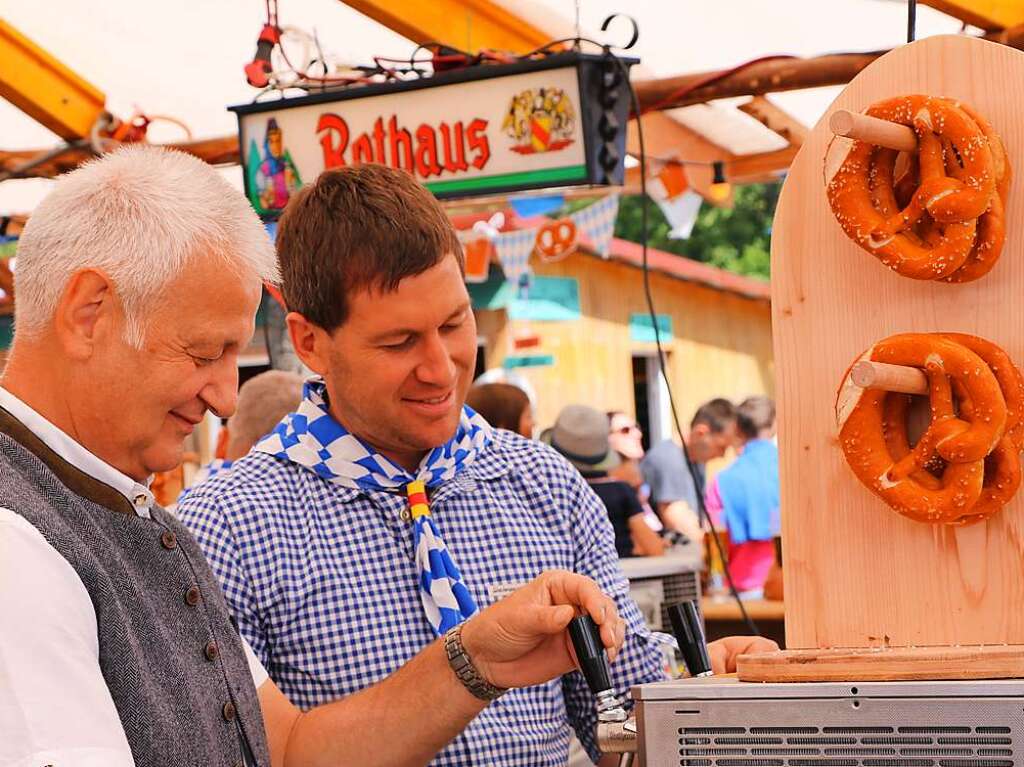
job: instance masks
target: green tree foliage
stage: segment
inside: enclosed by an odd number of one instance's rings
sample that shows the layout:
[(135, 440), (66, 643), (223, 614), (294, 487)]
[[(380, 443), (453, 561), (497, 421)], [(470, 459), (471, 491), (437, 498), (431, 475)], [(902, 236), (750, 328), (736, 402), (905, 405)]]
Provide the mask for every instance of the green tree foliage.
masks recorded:
[[(652, 247), (704, 262), (736, 273), (766, 279), (770, 276), (770, 239), (772, 223), (781, 183), (738, 186), (734, 191), (734, 206), (730, 209), (714, 207), (706, 203), (702, 205), (690, 239), (682, 240), (669, 238), (670, 226), (656, 203), (650, 201), (648, 205), (649, 236), (648, 243)], [(642, 237), (641, 214), (641, 196), (622, 197), (614, 236), (640, 243)]]

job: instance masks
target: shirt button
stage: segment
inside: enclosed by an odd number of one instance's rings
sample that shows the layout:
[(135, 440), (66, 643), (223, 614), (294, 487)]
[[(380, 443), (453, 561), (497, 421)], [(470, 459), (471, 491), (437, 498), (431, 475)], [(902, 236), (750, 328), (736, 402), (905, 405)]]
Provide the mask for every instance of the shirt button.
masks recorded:
[(161, 536), (161, 542), (164, 547), (169, 550), (174, 549), (177, 545), (176, 537), (174, 533), (170, 531), (165, 531)]
[(229, 701), (223, 705), (222, 712), (223, 717), (227, 721), (231, 721), (235, 718), (236, 714), (236, 708), (234, 704)]
[(400, 519), (404, 522), (410, 521), (411, 517), (411, 511), (407, 508), (400, 511)]
[(209, 661), (215, 661), (219, 654), (219, 649), (216, 642), (211, 640), (211, 641), (207, 643), (204, 649), (204, 654)]
[(140, 495), (135, 496), (134, 501), (137, 506), (143, 506), (148, 504), (148, 498), (144, 495)]
[(191, 586), (185, 593), (184, 598), (186, 603), (191, 606), (197, 605), (200, 600), (200, 592), (197, 586)]

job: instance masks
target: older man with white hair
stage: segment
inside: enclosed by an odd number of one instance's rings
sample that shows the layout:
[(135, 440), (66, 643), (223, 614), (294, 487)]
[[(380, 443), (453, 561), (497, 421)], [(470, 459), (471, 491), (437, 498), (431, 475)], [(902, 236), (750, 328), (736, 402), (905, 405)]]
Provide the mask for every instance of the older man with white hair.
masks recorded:
[(129, 149), (112, 154), (64, 177), (31, 217), (19, 246), (15, 345), (0, 384), (0, 765), (218, 765), (423, 764), (484, 708), (490, 691), (552, 679), (572, 668), (564, 629), (578, 608), (599, 622), (604, 644), (613, 651), (621, 645), (623, 628), (613, 603), (587, 578), (564, 572), (547, 573), (469, 621), (456, 644), (435, 642), (381, 684), (302, 713), (285, 698), (238, 634), (213, 576), (192, 536), (170, 515), (155, 505), (146, 484), (150, 475), (180, 462), (183, 441), (208, 410), (225, 417), (235, 409), (238, 353), (252, 335), (261, 281), (276, 279), (275, 256), (259, 221), (240, 194), (197, 158), (153, 149)]

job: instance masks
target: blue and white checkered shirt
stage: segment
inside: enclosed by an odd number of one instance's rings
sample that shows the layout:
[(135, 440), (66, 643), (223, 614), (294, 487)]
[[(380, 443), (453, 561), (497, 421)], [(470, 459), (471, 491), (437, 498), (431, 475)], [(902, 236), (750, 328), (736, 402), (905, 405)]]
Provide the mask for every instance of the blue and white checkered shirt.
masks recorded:
[[(307, 709), (365, 688), (395, 671), (436, 638), (421, 607), (406, 499), (399, 494), (353, 490), (324, 480), (308, 470), (265, 454), (251, 453), (188, 494), (176, 511), (201, 544), (245, 636), (281, 690), (299, 707)], [(493, 443), (455, 479), (434, 490), (431, 499), (431, 513), (480, 608), (548, 569), (561, 568), (590, 576), (613, 598), (628, 626), (626, 644), (611, 670), (620, 696), (632, 685), (664, 679), (663, 654), (628, 594), (628, 585), (619, 568), (612, 527), (601, 502), (573, 467), (550, 448), (497, 429)], [(567, 763), (570, 725), (593, 758), (597, 759), (595, 702), (580, 674), (576, 671), (557, 681), (509, 692), (484, 710), (434, 761), (434, 765), (553, 766)]]

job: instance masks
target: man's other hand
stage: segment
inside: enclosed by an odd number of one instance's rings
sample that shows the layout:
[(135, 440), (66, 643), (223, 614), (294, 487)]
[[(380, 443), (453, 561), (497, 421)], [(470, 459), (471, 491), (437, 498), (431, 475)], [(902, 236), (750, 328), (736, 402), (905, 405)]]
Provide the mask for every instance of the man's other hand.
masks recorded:
[(575, 615), (588, 613), (599, 627), (603, 643), (612, 660), (621, 647), (625, 637), (625, 624), (619, 616), (614, 601), (603, 593), (592, 580), (584, 576), (554, 569), (544, 573), (468, 621), (463, 628), (462, 637), (467, 652), (485, 679), (498, 687), (523, 687), (541, 683), (573, 670), (576, 666), (566, 628)]
[(708, 646), (709, 654), (714, 674), (734, 673), (736, 669), (736, 659), (739, 655), (767, 653), (778, 651), (780, 647), (773, 641), (764, 637), (750, 636), (732, 636), (711, 642)]

